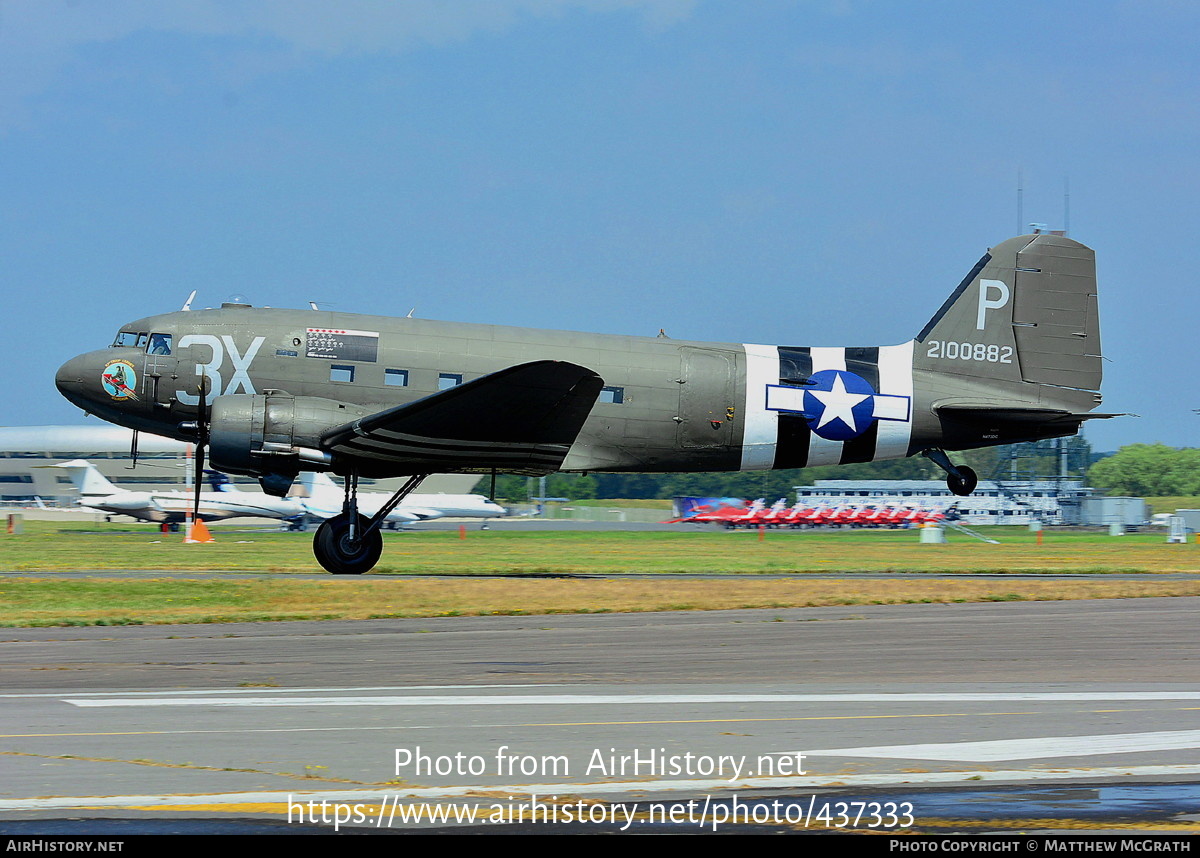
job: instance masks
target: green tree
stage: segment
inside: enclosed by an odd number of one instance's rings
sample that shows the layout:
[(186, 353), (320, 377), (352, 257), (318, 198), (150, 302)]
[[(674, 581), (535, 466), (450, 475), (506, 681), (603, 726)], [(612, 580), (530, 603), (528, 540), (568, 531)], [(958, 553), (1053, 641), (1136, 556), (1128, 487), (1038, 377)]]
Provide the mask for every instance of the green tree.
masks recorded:
[(1177, 449), (1157, 443), (1128, 445), (1119, 449), (1116, 453), (1097, 462), (1091, 467), (1089, 474), (1092, 484), (1114, 494), (1149, 497), (1200, 495), (1200, 450), (1191, 448)]
[(553, 475), (547, 479), (547, 492), (549, 496), (558, 497), (565, 497), (571, 500), (591, 499), (597, 497), (596, 492), (597, 482), (594, 476), (581, 474), (560, 474)]
[[(508, 475), (498, 475), (496, 483), (496, 498), (499, 502), (507, 504), (525, 503), (529, 500), (528, 478), (524, 476), (507, 474)], [(486, 475), (476, 490), (486, 493), (490, 486), (490, 477)]]

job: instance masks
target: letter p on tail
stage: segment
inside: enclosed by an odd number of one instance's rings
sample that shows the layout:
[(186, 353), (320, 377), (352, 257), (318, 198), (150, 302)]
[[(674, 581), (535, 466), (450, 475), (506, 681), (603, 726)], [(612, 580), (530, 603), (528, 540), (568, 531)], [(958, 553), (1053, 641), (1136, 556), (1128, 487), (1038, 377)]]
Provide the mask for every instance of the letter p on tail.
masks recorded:
[[(976, 329), (980, 331), (985, 330), (986, 311), (990, 309), (999, 309), (1007, 306), (1011, 294), (1008, 285), (1002, 280), (980, 278)], [(988, 298), (990, 292), (995, 292), (997, 296), (993, 299)]]

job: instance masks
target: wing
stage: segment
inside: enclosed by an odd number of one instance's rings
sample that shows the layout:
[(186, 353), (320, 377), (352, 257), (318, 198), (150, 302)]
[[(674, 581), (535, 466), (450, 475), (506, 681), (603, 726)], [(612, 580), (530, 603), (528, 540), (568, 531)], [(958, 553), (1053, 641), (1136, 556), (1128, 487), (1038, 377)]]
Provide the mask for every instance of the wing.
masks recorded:
[(560, 361), (538, 361), (510, 367), (416, 401), (367, 416), (324, 432), (320, 448), (353, 461), (363, 476), (392, 476), (417, 473), (496, 469), (511, 473), (549, 473), (558, 469), (587, 418), (604, 383), (601, 378), (588, 368)]
[(440, 510), (424, 507), (409, 507), (403, 506), (397, 509), (400, 512), (411, 517), (412, 520), (423, 521), (431, 520), (444, 517), (445, 513)]

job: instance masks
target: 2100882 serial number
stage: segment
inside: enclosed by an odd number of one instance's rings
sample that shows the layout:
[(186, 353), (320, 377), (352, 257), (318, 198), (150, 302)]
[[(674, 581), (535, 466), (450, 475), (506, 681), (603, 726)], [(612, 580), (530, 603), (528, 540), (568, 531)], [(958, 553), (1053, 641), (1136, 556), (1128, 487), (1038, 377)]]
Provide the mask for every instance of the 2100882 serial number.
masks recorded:
[(962, 360), (1012, 364), (1013, 347), (990, 344), (932, 340), (927, 343), (927, 357), (937, 359)]

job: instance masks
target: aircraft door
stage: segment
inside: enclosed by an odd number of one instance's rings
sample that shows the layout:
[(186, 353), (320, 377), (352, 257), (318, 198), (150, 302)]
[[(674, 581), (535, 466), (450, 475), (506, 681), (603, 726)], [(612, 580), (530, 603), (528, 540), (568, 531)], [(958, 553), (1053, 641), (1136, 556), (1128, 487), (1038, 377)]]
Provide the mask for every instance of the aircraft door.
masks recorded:
[(684, 347), (681, 351), (680, 397), (678, 439), (681, 449), (716, 449), (727, 448), (732, 444), (734, 435), (736, 354), (727, 350)]
[(143, 395), (152, 402), (168, 402), (172, 394), (174, 380), (177, 376), (178, 359), (174, 354), (173, 336), (167, 333), (151, 332), (145, 350), (141, 388)]

